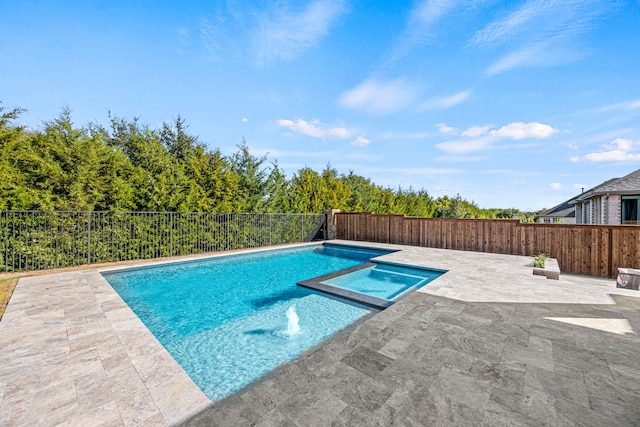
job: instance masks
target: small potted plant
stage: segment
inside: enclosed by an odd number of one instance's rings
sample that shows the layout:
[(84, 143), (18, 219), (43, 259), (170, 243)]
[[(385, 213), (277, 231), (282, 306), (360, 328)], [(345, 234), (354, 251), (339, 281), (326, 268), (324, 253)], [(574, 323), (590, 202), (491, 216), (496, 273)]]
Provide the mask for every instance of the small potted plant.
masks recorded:
[(550, 258), (549, 257), (548, 255), (544, 253), (540, 253), (536, 255), (535, 254), (533, 265), (536, 268), (544, 268), (546, 260)]

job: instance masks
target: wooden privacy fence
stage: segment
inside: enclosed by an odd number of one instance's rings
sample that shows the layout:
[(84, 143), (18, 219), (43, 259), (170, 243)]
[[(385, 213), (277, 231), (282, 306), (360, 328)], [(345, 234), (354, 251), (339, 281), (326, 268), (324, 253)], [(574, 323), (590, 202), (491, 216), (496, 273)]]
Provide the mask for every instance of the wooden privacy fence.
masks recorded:
[(603, 277), (616, 277), (618, 267), (640, 269), (640, 227), (620, 225), (578, 225), (521, 223), (517, 220), (446, 219), (440, 218), (418, 218), (399, 215), (378, 215), (366, 213), (336, 213), (335, 217), (336, 225), (336, 235), (338, 239), (389, 243), (447, 249), (529, 256), (533, 256), (542, 252), (558, 260), (561, 271)]

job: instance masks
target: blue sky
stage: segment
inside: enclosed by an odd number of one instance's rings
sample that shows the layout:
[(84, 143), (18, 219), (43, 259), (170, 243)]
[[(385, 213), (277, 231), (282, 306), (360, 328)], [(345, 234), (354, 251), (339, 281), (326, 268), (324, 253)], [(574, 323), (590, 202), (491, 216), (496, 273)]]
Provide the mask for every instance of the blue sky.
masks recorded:
[(0, 2), (0, 100), (5, 108), (26, 108), (20, 120), (33, 129), (54, 118), (68, 105), (77, 127), (93, 121), (107, 125), (109, 111), (120, 117), (136, 117), (153, 128), (182, 116), (200, 141), (229, 155), (244, 138), (253, 153), (277, 161), (289, 176), (306, 165), (320, 171), (329, 163), (341, 173), (355, 172), (382, 186), (425, 189), (434, 197), (457, 194), (482, 206), (536, 210), (557, 204), (585, 189), (640, 168), (640, 1), (554, 0), (524, 1), (290, 1), (22, 1)]

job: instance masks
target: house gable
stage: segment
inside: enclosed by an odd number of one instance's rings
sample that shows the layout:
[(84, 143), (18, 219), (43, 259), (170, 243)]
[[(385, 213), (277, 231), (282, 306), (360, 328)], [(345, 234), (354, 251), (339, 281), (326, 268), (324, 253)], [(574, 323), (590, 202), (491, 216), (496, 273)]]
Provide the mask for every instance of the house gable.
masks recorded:
[(576, 209), (576, 223), (595, 224), (640, 224), (638, 216), (638, 209), (640, 202), (640, 168), (624, 177), (611, 179), (585, 192), (572, 201)]

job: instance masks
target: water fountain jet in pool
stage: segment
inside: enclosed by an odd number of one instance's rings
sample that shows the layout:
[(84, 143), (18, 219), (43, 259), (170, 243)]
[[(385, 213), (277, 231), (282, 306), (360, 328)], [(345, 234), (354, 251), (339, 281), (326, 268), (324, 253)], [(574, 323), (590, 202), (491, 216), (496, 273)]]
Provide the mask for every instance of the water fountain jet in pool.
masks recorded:
[(290, 336), (298, 334), (300, 332), (299, 323), (299, 319), (295, 309), (295, 305), (291, 305), (287, 310), (286, 314), (288, 321), (287, 329), (286, 334)]

